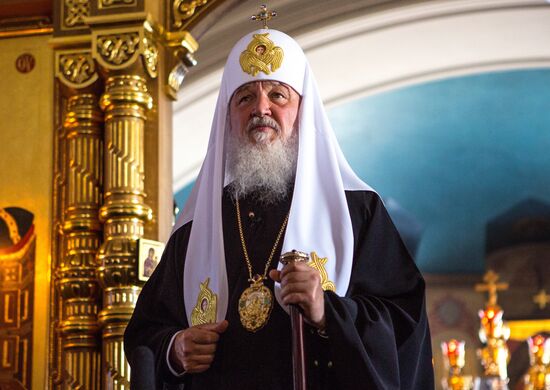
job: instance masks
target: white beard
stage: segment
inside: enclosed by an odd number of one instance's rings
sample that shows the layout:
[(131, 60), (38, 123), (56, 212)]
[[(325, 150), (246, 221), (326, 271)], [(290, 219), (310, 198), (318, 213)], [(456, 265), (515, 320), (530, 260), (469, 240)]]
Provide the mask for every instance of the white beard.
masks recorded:
[(298, 154), (298, 140), (297, 131), (293, 131), (292, 136), (284, 142), (278, 137), (270, 143), (266, 143), (266, 133), (257, 133), (253, 135), (257, 143), (253, 143), (247, 138), (243, 140), (237, 136), (230, 134), (227, 146), (227, 158), (226, 169), (232, 181), (228, 188), (234, 199), (239, 199), (251, 195), (257, 200), (265, 204), (272, 204), (286, 198), (294, 181)]

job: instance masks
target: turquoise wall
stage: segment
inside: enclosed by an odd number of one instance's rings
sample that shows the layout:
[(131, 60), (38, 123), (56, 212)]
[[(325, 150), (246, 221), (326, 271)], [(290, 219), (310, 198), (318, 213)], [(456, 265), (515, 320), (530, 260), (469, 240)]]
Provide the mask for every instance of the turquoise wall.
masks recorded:
[[(394, 90), (357, 100), (331, 109), (329, 115), (342, 148), (354, 170), (384, 197), (394, 199), (423, 226), (424, 230), (417, 254), (417, 263), (423, 272), (441, 273), (484, 272), (485, 229), (488, 222), (522, 200), (532, 197), (550, 203), (550, 70), (539, 69), (490, 73), (446, 79)], [(189, 186), (176, 194), (176, 200), (181, 209), (190, 190)]]

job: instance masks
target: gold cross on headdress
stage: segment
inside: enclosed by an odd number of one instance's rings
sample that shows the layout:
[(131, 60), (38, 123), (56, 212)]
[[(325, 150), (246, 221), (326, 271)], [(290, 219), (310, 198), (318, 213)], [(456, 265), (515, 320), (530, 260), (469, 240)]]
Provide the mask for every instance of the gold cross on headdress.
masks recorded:
[(277, 15), (277, 11), (270, 11), (268, 10), (266, 5), (261, 5), (261, 10), (259, 14), (251, 16), (251, 20), (264, 22), (263, 23), (263, 27), (264, 29), (268, 29), (267, 22)]
[(483, 292), (487, 291), (489, 295), (488, 305), (492, 306), (496, 306), (497, 302), (497, 292), (500, 290), (507, 290), (510, 284), (506, 283), (497, 283), (500, 276), (493, 271), (494, 270), (490, 270), (484, 275), (483, 279), (485, 283), (480, 283), (475, 285), (475, 291), (479, 292)]
[(549, 305), (550, 301), (550, 295), (548, 294), (547, 293), (545, 289), (541, 289), (537, 294), (533, 296), (533, 302), (537, 304), (541, 310), (545, 308), (548, 303)]

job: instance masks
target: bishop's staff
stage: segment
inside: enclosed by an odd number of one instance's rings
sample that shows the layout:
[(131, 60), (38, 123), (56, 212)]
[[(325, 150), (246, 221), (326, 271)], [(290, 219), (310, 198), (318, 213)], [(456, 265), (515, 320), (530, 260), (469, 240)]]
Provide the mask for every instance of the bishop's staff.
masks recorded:
[[(304, 347), (303, 316), (297, 305), (291, 304), (289, 306), (289, 310), (291, 322), (292, 340), (293, 381), (294, 385), (294, 390), (306, 390), (305, 348)], [(284, 265), (295, 262), (308, 262), (309, 257), (306, 253), (293, 250), (281, 255), (280, 262)]]

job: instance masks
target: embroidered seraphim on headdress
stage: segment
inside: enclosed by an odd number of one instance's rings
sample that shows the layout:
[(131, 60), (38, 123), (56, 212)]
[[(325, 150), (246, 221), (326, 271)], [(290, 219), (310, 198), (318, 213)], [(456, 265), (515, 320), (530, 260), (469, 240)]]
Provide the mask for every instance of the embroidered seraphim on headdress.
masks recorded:
[(274, 44), (268, 37), (270, 33), (264, 33), (262, 34), (254, 34), (252, 40), (241, 54), (239, 60), (242, 70), (247, 73), (255, 77), (260, 71), (268, 75), (277, 70), (281, 66), (284, 54), (282, 49)]

